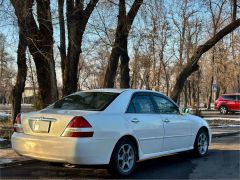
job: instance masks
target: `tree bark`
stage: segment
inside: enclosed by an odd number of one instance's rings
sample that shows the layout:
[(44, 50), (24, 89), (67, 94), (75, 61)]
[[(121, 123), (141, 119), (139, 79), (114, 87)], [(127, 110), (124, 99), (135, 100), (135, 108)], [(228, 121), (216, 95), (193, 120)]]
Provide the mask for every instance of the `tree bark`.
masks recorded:
[[(126, 14), (125, 0), (119, 0), (119, 8), (118, 23), (115, 36), (115, 40), (110, 57), (107, 68), (105, 73), (103, 87), (108, 88), (113, 88), (116, 75), (116, 73), (119, 61), (119, 57), (122, 56), (121, 59), (122, 63), (121, 68), (127, 68), (126, 70), (122, 69), (120, 70), (121, 74), (121, 80), (120, 84), (122, 84), (123, 88), (131, 86), (129, 84), (130, 79), (128, 66), (129, 62), (129, 57), (126, 50), (126, 44), (129, 33), (130, 30), (135, 17), (143, 1), (144, 0), (135, 0), (132, 6), (127, 15)], [(126, 82), (122, 82), (123, 79)]]
[(21, 29), (19, 33), (19, 38), (17, 54), (17, 60), (18, 70), (17, 74), (16, 83), (12, 90), (12, 118), (13, 122), (17, 115), (18, 114), (19, 114), (21, 110), (21, 106), (22, 94), (24, 92), (25, 84), (27, 73), (26, 55), (27, 43), (25, 37), (21, 31)]
[(130, 59), (128, 55), (128, 45), (127, 47), (128, 41), (127, 43), (127, 38), (125, 38), (123, 42), (123, 48), (121, 52), (121, 56), (120, 61), (121, 59), (120, 70), (120, 88), (130, 88), (130, 81), (129, 70), (130, 72), (129, 65), (129, 61)]
[(199, 69), (199, 67), (198, 62), (202, 55), (215, 45), (215, 44), (225, 36), (230, 33), (238, 27), (240, 26), (240, 19), (238, 19), (229, 24), (217, 33), (216, 34), (214, 37), (210, 38), (207, 42), (202, 45), (198, 46), (196, 50), (191, 58), (190, 62), (185, 65), (187, 66), (185, 66), (177, 77), (176, 80), (176, 82), (173, 89), (171, 93), (171, 97), (176, 103), (183, 89), (184, 85), (184, 84), (187, 79), (191, 74)]
[(66, 55), (66, 45), (65, 34), (65, 30), (64, 13), (64, 1), (66, 0), (58, 0), (58, 10), (59, 18), (60, 34), (60, 46), (58, 48), (60, 53), (61, 59), (61, 64), (62, 76), (62, 80), (64, 79), (64, 75), (63, 73), (65, 69)]

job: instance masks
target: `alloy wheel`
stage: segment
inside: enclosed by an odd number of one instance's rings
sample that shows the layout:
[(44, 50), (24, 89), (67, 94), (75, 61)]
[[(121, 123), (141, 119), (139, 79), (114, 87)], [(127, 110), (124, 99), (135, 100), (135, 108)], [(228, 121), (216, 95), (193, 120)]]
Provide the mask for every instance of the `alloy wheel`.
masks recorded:
[(199, 136), (198, 141), (198, 150), (201, 155), (203, 155), (207, 152), (208, 146), (208, 138), (206, 134), (205, 133), (201, 133)]
[(118, 153), (118, 166), (121, 170), (122, 171), (126, 173), (127, 172), (131, 171), (134, 165), (135, 155), (133, 147), (129, 144), (123, 144), (119, 150)]
[(223, 114), (227, 114), (227, 108), (223, 106), (223, 107), (220, 108), (220, 112)]

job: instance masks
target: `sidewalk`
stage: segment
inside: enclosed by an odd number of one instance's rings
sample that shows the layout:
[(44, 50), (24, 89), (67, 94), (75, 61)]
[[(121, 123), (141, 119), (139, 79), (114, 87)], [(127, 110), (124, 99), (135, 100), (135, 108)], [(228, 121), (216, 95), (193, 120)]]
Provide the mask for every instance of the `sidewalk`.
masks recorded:
[[(4, 149), (0, 149), (0, 169), (9, 166), (11, 166), (19, 164), (29, 163), (35, 160), (33, 160), (33, 159), (17, 155), (11, 148), (8, 148)], [(223, 127), (220, 126), (211, 128), (212, 130), (212, 137), (215, 138), (231, 135), (237, 134), (240, 133), (240, 126), (225, 126)]]

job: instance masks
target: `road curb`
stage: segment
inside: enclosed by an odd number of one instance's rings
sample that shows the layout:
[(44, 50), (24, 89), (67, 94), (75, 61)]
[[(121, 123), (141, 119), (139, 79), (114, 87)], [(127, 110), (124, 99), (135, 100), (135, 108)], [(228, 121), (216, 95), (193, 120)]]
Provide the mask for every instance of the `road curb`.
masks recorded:
[(229, 132), (216, 134), (212, 134), (212, 138), (224, 137), (227, 136), (236, 135), (240, 133), (240, 131), (237, 131), (233, 132)]

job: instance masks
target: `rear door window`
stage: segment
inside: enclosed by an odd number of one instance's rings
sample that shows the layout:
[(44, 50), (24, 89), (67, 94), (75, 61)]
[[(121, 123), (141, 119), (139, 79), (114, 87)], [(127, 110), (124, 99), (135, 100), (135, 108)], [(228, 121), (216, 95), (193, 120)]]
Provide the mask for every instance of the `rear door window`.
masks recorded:
[(77, 110), (96, 111), (101, 111), (105, 109), (119, 94), (120, 93), (102, 92), (81, 92), (77, 94), (70, 95), (58, 101), (49, 108), (57, 109), (72, 110)]
[(145, 95), (135, 95), (132, 99), (129, 105), (127, 112), (130, 113), (155, 113), (154, 106), (150, 97), (151, 96)]

